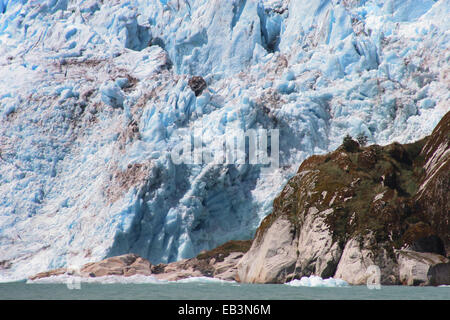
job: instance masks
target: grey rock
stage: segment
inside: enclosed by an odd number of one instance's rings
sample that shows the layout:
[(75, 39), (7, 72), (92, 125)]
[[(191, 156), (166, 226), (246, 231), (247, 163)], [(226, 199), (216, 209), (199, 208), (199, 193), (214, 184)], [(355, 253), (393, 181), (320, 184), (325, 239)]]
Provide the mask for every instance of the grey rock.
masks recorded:
[(450, 284), (450, 264), (448, 259), (443, 256), (433, 253), (418, 252), (407, 250), (400, 250), (396, 252), (399, 265), (399, 274), (401, 283), (405, 285), (439, 285)]
[(254, 241), (251, 248), (244, 256), (238, 265), (238, 276), (240, 282), (251, 283), (275, 283), (284, 282), (289, 274), (294, 270), (297, 259), (297, 241), (294, 236), (294, 231), (290, 222), (284, 219), (279, 219), (272, 224), (259, 241)]
[(325, 223), (326, 216), (334, 211), (330, 208), (321, 212), (314, 207), (310, 207), (300, 229), (297, 233), (292, 223), (282, 217), (275, 221), (265, 233), (260, 241), (255, 241), (251, 249), (242, 259), (238, 265), (238, 274), (241, 282), (258, 283), (283, 283), (289, 280), (303, 276), (316, 275), (323, 277), (331, 277), (334, 273), (342, 251), (332, 237)]
[(376, 283), (383, 284), (398, 284), (398, 270), (397, 263), (394, 257), (387, 252), (383, 245), (378, 245), (374, 246), (375, 240), (370, 233), (364, 240), (356, 239), (351, 239), (346, 243), (335, 274), (334, 277), (342, 279), (353, 285), (362, 285), (367, 284), (367, 282), (373, 273), (374, 268), (379, 269), (379, 279)]

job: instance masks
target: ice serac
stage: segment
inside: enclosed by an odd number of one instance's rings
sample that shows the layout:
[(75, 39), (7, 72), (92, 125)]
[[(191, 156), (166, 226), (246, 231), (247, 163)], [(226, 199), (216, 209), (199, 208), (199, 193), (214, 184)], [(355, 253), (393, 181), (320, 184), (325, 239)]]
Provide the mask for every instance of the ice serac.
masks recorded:
[[(19, 279), (41, 271), (85, 263), (132, 252), (157, 264), (195, 257), (200, 251), (211, 249), (231, 239), (250, 239), (264, 217), (272, 211), (272, 202), (288, 179), (295, 175), (296, 166), (310, 155), (323, 154), (339, 146), (345, 134), (365, 133), (371, 143), (412, 142), (429, 134), (448, 109), (449, 1), (361, 1), (247, 0), (217, 1), (151, 0), (105, 1), (88, 0), (28, 1), (2, 0), (0, 8), (0, 279)], [(280, 168), (269, 176), (261, 174), (260, 167), (252, 165), (174, 164), (170, 156), (183, 140), (179, 130), (202, 133), (204, 145), (216, 150), (227, 133), (243, 130), (275, 128), (280, 131)], [(317, 207), (305, 212), (304, 225), (321, 231), (317, 234), (304, 232), (296, 241), (303, 244), (324, 243), (325, 252), (311, 245), (311, 250), (334, 261), (343, 249), (338, 242), (333, 242), (316, 215), (326, 220), (336, 212)], [(296, 257), (293, 269), (304, 268), (327, 275), (334, 265), (308, 255)], [(188, 85), (192, 76), (201, 76), (207, 85), (197, 97)], [(429, 188), (418, 200), (435, 196)], [(438, 177), (427, 170), (430, 183)]]
[[(448, 170), (440, 170), (449, 164), (450, 116), (448, 111), (430, 135), (414, 143), (403, 145), (395, 142), (386, 146), (374, 145), (362, 147), (355, 141), (346, 141), (334, 152), (324, 155), (310, 157), (301, 164), (296, 175), (290, 179), (274, 202), (273, 212), (264, 219), (257, 230), (252, 246), (238, 264), (239, 281), (251, 283), (283, 283), (307, 276), (334, 277), (355, 285), (365, 284), (376, 275), (380, 284), (431, 285), (446, 285), (450, 280), (450, 264), (448, 259), (449, 201)], [(432, 207), (432, 211), (424, 210), (426, 206)], [(429, 182), (432, 176), (434, 183)]]

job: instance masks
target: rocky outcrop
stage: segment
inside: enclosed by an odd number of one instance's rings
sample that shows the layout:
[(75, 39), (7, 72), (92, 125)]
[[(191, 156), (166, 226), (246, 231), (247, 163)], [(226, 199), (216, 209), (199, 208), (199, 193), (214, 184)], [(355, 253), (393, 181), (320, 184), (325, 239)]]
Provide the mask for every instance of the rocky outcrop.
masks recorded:
[(252, 241), (230, 241), (219, 247), (209, 251), (203, 252), (196, 257), (191, 259), (187, 259), (167, 264), (152, 265), (149, 261), (135, 254), (127, 254), (108, 258), (98, 262), (87, 263), (79, 269), (67, 268), (61, 268), (40, 273), (29, 278), (33, 280), (54, 276), (69, 275), (84, 277), (125, 276), (142, 275), (147, 276), (151, 275), (161, 280), (174, 281), (191, 277), (212, 277), (224, 280), (236, 280), (237, 270), (237, 264), (244, 254), (250, 247)]
[(251, 245), (251, 241), (230, 241), (212, 250), (200, 253), (197, 257), (167, 264), (160, 264), (152, 267), (152, 274), (157, 278), (163, 280), (173, 281), (191, 277), (213, 277), (219, 279), (231, 281), (237, 280), (237, 264), (243, 256), (249, 249)]
[(149, 261), (134, 254), (126, 254), (124, 255), (108, 258), (98, 262), (87, 263), (78, 270), (69, 268), (62, 268), (36, 274), (29, 279), (34, 280), (52, 276), (65, 275), (74, 275), (84, 277), (93, 277), (112, 276), (110, 275), (119, 276), (146, 275), (146, 276), (151, 274), (151, 265)]
[(68, 274), (68, 269), (64, 268), (59, 268), (53, 270), (42, 272), (30, 277), (30, 280), (35, 280), (43, 278)]
[(361, 147), (354, 141), (350, 149), (344, 145), (328, 155), (313, 156), (304, 161), (296, 174), (287, 184), (274, 202), (273, 212), (263, 220), (257, 231), (251, 248), (238, 264), (239, 281), (254, 283), (279, 283), (304, 276), (314, 275), (340, 278), (352, 284), (365, 284), (372, 273), (374, 266), (379, 271), (382, 284), (434, 285), (445, 284), (450, 281), (448, 261), (445, 257), (449, 251), (449, 229), (450, 151), (449, 147), (450, 133), (450, 111), (443, 118), (430, 136), (411, 144), (394, 143), (384, 147), (376, 145)]
[(450, 285), (450, 266), (449, 259), (437, 254), (403, 250), (397, 252), (397, 258), (398, 258), (400, 282), (405, 285)]

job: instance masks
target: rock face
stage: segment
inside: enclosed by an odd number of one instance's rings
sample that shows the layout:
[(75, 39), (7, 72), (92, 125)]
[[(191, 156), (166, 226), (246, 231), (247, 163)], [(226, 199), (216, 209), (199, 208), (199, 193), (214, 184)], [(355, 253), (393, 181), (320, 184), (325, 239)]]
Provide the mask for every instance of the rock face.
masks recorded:
[(374, 237), (368, 236), (364, 240), (358, 239), (352, 239), (347, 242), (341, 257), (334, 276), (354, 285), (365, 285), (372, 274), (371, 269), (374, 265), (380, 268), (380, 283), (387, 284), (394, 284), (398, 283), (398, 268), (396, 264), (396, 260), (384, 248), (374, 249), (376, 245)]
[(422, 177), (420, 186), (418, 191), (414, 198), (414, 212), (422, 220), (432, 225), (432, 230), (443, 242), (446, 252), (446, 256), (450, 256), (450, 221), (449, 217), (450, 209), (450, 202), (449, 197), (450, 191), (450, 113), (449, 111), (438, 124), (423, 148), (420, 156), (424, 158), (424, 167), (425, 173)]
[(137, 255), (133, 254), (127, 254), (121, 256), (113, 257), (94, 263), (89, 263), (85, 265), (81, 268), (81, 275), (85, 276), (94, 277), (98, 277), (112, 275), (117, 275), (130, 276), (138, 274), (143, 275), (151, 275), (151, 265), (149, 261)]
[(324, 222), (327, 215), (331, 213), (332, 209), (319, 212), (315, 207), (311, 207), (306, 215), (305, 220), (301, 228), (297, 230), (290, 221), (282, 218), (275, 221), (269, 228), (264, 236), (260, 238), (252, 249), (240, 262), (238, 266), (239, 281), (254, 283), (281, 283), (293, 279), (300, 271), (302, 275), (308, 275), (315, 274), (325, 278), (333, 275), (342, 250), (333, 240), (332, 236)]
[(284, 282), (288, 273), (292, 273), (297, 257), (294, 236), (294, 230), (291, 223), (284, 219), (279, 219), (272, 224), (265, 236), (261, 239), (257, 239), (258, 244), (251, 249), (240, 262), (238, 266), (238, 274), (240, 282), (261, 283), (265, 283)]
[(384, 147), (373, 145), (363, 148), (358, 146), (349, 151), (344, 145), (328, 155), (313, 156), (303, 162), (297, 173), (287, 184), (274, 202), (273, 212), (265, 218), (258, 229), (251, 248), (238, 264), (239, 281), (254, 283), (278, 283), (304, 276), (314, 275), (340, 278), (352, 284), (366, 284), (375, 265), (380, 271), (380, 280), (382, 284), (434, 285), (445, 284), (450, 281), (448, 270), (449, 231), (450, 151), (449, 147), (450, 131), (450, 111), (443, 118), (430, 136), (414, 143), (404, 145), (394, 143)]

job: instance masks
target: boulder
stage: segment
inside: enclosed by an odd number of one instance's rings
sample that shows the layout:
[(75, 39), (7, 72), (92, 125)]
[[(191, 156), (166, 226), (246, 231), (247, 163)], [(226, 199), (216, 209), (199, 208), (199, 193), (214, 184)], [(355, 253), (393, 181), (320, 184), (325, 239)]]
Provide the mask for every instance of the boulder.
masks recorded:
[(81, 276), (98, 277), (106, 276), (111, 275), (117, 275), (130, 276), (138, 274), (141, 275), (147, 275), (147, 276), (151, 274), (151, 265), (149, 261), (135, 254), (124, 254), (126, 255), (117, 256), (105, 259), (99, 262), (89, 263), (83, 266), (80, 270)]
[(214, 278), (220, 279), (222, 280), (233, 281), (237, 279), (237, 265), (245, 253), (240, 252), (231, 252), (223, 261), (219, 262), (214, 261), (213, 265), (215, 270), (213, 274)]
[(207, 86), (206, 82), (202, 77), (198, 76), (193, 76), (193, 77), (189, 79), (188, 84), (192, 91), (194, 91), (195, 95), (195, 96), (199, 96)]
[(434, 286), (443, 285), (450, 285), (450, 263), (439, 263), (430, 267), (430, 268), (427, 274), (429, 280), (429, 284)]
[(400, 250), (396, 252), (399, 266), (399, 274), (401, 283), (405, 285), (446, 285), (450, 284), (450, 266), (449, 259), (437, 254), (432, 253), (418, 252), (407, 250)]

